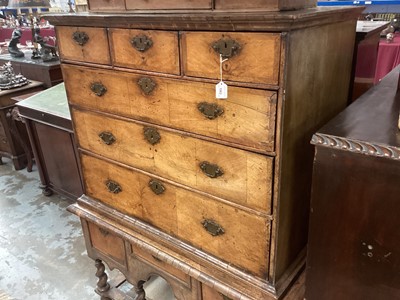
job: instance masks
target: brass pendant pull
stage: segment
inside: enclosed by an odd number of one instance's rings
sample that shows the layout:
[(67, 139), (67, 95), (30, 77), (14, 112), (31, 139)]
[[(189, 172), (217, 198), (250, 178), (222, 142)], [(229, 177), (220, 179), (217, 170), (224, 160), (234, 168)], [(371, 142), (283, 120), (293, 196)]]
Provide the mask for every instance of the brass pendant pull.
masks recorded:
[(165, 189), (164, 185), (159, 181), (154, 179), (151, 179), (148, 184), (151, 189), (156, 195), (160, 195), (160, 194), (164, 193)]
[(75, 31), (72, 35), (73, 40), (78, 44), (78, 45), (83, 46), (89, 41), (89, 35), (88, 37), (87, 33), (80, 31)]
[(221, 235), (225, 233), (224, 229), (217, 223), (215, 221), (207, 219), (205, 219), (201, 223), (208, 233), (209, 233), (213, 236), (216, 236)]
[(200, 163), (200, 167), (204, 174), (211, 178), (216, 178), (223, 175), (224, 173), (222, 169), (217, 165), (216, 164), (212, 164), (206, 161), (204, 161)]
[(142, 34), (142, 35), (135, 36), (131, 41), (132, 46), (138, 51), (143, 52), (147, 51), (148, 49), (152, 47), (153, 43), (153, 41), (147, 36)]
[(232, 39), (220, 39), (212, 44), (212, 48), (218, 53), (222, 55), (223, 58), (230, 58), (233, 56), (238, 54), (241, 49), (241, 48), (240, 44), (236, 41)]
[(100, 97), (104, 95), (107, 91), (107, 89), (102, 83), (98, 82), (93, 82), (90, 87), (91, 91), (95, 93), (96, 95)]
[(154, 255), (151, 255), (154, 260), (160, 263), (164, 262), (163, 261)]
[(109, 145), (113, 144), (116, 140), (115, 136), (112, 133), (108, 132), (101, 132), (99, 135), (99, 136), (103, 142), (107, 145)]
[(161, 137), (159, 133), (156, 128), (150, 127), (145, 127), (144, 130), (144, 135), (146, 139), (150, 144), (154, 145), (160, 142)]
[(211, 120), (215, 119), (219, 116), (223, 114), (224, 110), (223, 107), (217, 105), (217, 104), (214, 103), (200, 102), (197, 107), (200, 112), (207, 118)]
[(109, 235), (109, 232), (103, 228), (100, 227), (98, 228), (100, 233), (105, 237)]
[(120, 193), (121, 191), (122, 193), (122, 189), (120, 185), (116, 182), (111, 180), (107, 180), (105, 183), (109, 191), (110, 192), (116, 194)]
[(152, 79), (147, 77), (143, 77), (138, 80), (138, 83), (143, 92), (147, 95), (148, 95), (153, 91), (156, 86), (156, 84)]

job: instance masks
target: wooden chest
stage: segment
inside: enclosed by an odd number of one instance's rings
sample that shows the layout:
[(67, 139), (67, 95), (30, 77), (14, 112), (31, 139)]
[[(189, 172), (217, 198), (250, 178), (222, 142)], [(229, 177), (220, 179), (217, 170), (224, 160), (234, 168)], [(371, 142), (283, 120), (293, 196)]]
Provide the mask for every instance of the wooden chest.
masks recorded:
[[(62, 69), (80, 153), (86, 194), (68, 209), (81, 217), (89, 255), (102, 270), (101, 260), (121, 271), (143, 296), (143, 283), (153, 274), (158, 274), (169, 282), (177, 299), (275, 299), (281, 297), (304, 265), (312, 163), (312, 149), (308, 143), (312, 133), (346, 106), (358, 8), (311, 9), (288, 13), (199, 13), (183, 12), (124, 15), (97, 14), (48, 16), (49, 21), (56, 26), (62, 60)], [(221, 71), (223, 80), (228, 86), (228, 99), (216, 99), (216, 84), (220, 81)], [(97, 292), (105, 296), (111, 296), (102, 271)]]

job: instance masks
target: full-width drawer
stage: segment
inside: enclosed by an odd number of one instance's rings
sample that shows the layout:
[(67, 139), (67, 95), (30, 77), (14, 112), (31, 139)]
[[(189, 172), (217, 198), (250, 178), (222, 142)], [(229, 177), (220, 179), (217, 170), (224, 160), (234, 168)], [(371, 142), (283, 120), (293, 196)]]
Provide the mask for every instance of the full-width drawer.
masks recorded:
[(68, 95), (69, 102), (74, 105), (119, 115), (183, 130), (249, 147), (266, 151), (274, 151), (275, 116), (277, 93), (272, 91), (234, 87), (230, 87), (228, 100), (215, 100), (215, 85), (206, 83), (171, 79), (160, 77), (149, 77), (123, 72), (117, 72), (67, 65), (63, 65), (63, 74)]
[(144, 10), (151, 9), (149, 10), (160, 9), (212, 9), (212, 0), (182, 0), (178, 1), (174, 0), (129, 0), (88, 0), (89, 10), (94, 11), (113, 11), (136, 10)]
[(79, 27), (57, 26), (57, 30), (58, 44), (61, 58), (68, 60), (71, 60), (84, 62), (104, 64), (111, 64), (109, 50), (107, 32), (105, 28)]
[(183, 32), (181, 41), (183, 57), (183, 62), (184, 74), (188, 76), (200, 77), (216, 79), (220, 79), (220, 55), (227, 60), (222, 63), (222, 74), (223, 80), (229, 80), (243, 82), (278, 85), (279, 79), (280, 55), (281, 39), (280, 34), (274, 33), (243, 33), (199, 32)]
[(273, 158), (267, 156), (233, 148), (194, 138), (182, 134), (132, 122), (119, 120), (101, 115), (72, 109), (72, 113), (77, 137), (80, 147), (109, 158), (175, 181), (205, 192), (224, 198), (242, 205), (270, 213), (270, 206), (271, 198)]
[(170, 31), (138, 30), (120, 29), (110, 28), (109, 33), (112, 61), (115, 66), (132, 68), (140, 70), (151, 71), (163, 73), (169, 73), (179, 75), (180, 71), (179, 64), (178, 32)]
[(139, 172), (86, 155), (82, 154), (81, 159), (87, 195), (129, 215), (136, 217), (209, 253), (216, 256), (225, 261), (249, 271), (260, 277), (266, 276), (268, 264), (268, 256), (270, 228), (270, 223), (268, 219), (220, 202), (188, 190), (155, 179)]

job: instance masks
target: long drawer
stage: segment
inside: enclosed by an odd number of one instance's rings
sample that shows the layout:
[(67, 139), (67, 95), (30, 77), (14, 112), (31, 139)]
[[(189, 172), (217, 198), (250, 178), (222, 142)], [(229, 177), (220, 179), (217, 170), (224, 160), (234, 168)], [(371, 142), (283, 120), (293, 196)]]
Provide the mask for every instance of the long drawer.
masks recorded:
[(231, 263), (261, 277), (266, 277), (268, 265), (270, 225), (270, 220), (219, 202), (191, 191), (160, 181), (138, 172), (87, 155), (82, 153), (81, 159), (85, 182), (87, 195), (129, 215), (136, 217), (209, 253), (223, 260)]
[(266, 156), (213, 143), (189, 137), (185, 135), (149, 126), (116, 119), (102, 115), (73, 109), (72, 114), (79, 146), (93, 152), (111, 159), (116, 160), (200, 190), (270, 214), (270, 209), (272, 182), (272, 172), (273, 158)]
[(206, 83), (171, 79), (153, 76), (152, 77), (129, 73), (95, 69), (70, 65), (63, 65), (62, 69), (70, 104), (86, 108), (106, 112), (179, 129), (268, 152), (274, 151), (275, 122), (277, 93), (273, 91), (234, 87), (230, 87), (228, 100), (215, 100), (215, 85)]

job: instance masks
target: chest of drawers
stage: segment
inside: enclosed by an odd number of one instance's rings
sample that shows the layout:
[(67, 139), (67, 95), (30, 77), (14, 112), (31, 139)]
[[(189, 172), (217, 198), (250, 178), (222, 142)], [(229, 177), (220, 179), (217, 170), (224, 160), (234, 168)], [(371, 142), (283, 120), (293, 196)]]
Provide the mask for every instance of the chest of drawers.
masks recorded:
[[(111, 268), (118, 268), (137, 289), (139, 297), (144, 297), (143, 283), (153, 274), (161, 275), (170, 285), (177, 299), (275, 299), (281, 297), (304, 265), (312, 163), (312, 149), (307, 142), (315, 130), (345, 107), (347, 96), (358, 9), (351, 8), (329, 9), (315, 8), (292, 12), (162, 12), (127, 14), (107, 14), (55, 15), (47, 17), (56, 27), (62, 61), (62, 69), (80, 154), (86, 193), (69, 209), (81, 218), (89, 256), (97, 261), (99, 281), (97, 291), (104, 297), (112, 298), (101, 259)], [(215, 96), (215, 85), (220, 81), (220, 66), (223, 78), (228, 86), (228, 99), (218, 100)]]

